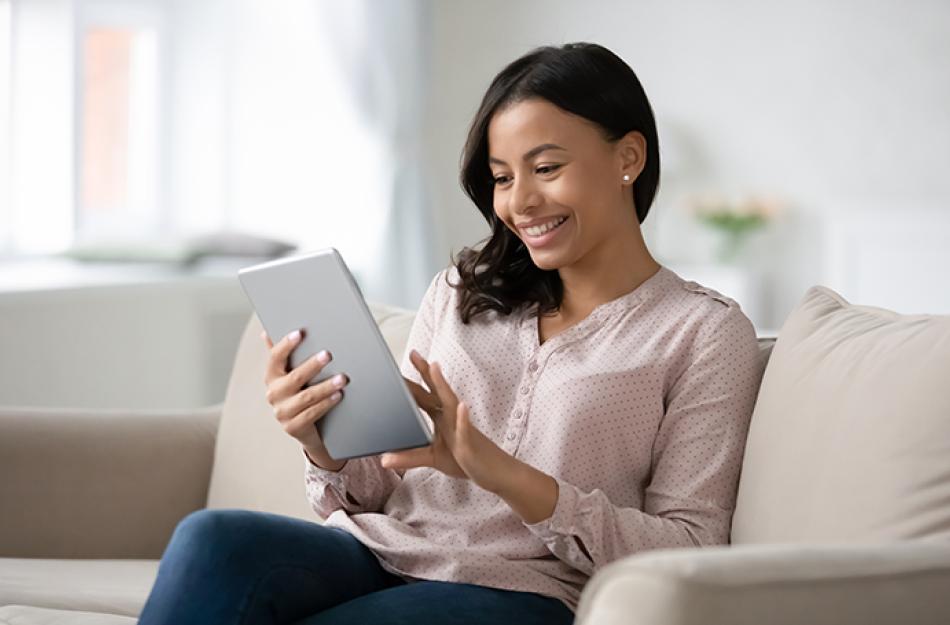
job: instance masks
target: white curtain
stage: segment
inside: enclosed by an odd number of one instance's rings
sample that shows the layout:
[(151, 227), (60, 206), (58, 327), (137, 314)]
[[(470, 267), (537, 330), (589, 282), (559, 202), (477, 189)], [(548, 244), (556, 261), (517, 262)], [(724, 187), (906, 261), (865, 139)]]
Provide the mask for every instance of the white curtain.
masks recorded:
[(431, 277), (448, 260), (437, 257), (433, 219), (424, 181), (425, 165), (423, 138), (428, 86), (430, 41), (428, 4), (422, 0), (353, 0), (345, 2), (321, 0), (319, 18), (336, 66), (344, 78), (350, 100), (361, 121), (381, 140), (382, 167), (377, 171), (366, 171), (367, 180), (383, 185), (385, 198), (384, 217), (380, 224), (379, 247), (364, 272), (364, 292), (371, 297), (412, 308), (416, 307)]
[(438, 264), (433, 259), (434, 242), (423, 177), (423, 133), (428, 35), (425, 4), (418, 0), (286, 0), (278, 4), (262, 0), (241, 0), (234, 25), (232, 83), (228, 210), (232, 227), (290, 239), (305, 249), (335, 246), (353, 270), (367, 299), (415, 308)]
[[(428, 89), (429, 2), (422, 0), (141, 0), (128, 6), (153, 9), (159, 38), (156, 86), (160, 144), (154, 173), (160, 193), (148, 218), (130, 220), (142, 235), (189, 235), (228, 229), (285, 240), (304, 250), (330, 246), (338, 248), (358, 278), (366, 298), (415, 308), (431, 275), (446, 261), (434, 258), (433, 231), (423, 176), (423, 121)], [(74, 89), (76, 16), (93, 10), (110, 26), (136, 27), (126, 3), (103, 0), (54, 0), (14, 5), (13, 20), (18, 26), (14, 49), (24, 71), (0, 73), (0, 80), (15, 82), (12, 112), (20, 112), (15, 126), (0, 136), (19, 148), (13, 153), (21, 185), (7, 184), (5, 160), (9, 146), (0, 144), (0, 220), (0, 238), (15, 235), (20, 248), (40, 251), (64, 248), (73, 237), (73, 185), (75, 129), (69, 120), (80, 92)], [(10, 5), (3, 1), (0, 25), (10, 25)]]

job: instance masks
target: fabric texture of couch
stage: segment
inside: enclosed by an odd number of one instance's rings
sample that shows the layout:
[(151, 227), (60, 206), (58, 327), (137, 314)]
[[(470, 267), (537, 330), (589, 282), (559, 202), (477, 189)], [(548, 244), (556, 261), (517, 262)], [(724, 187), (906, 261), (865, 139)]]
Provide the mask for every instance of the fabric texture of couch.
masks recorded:
[[(937, 384), (950, 378), (950, 316), (908, 316), (849, 304), (825, 288), (810, 289), (783, 327), (776, 342), (761, 340), (763, 359), (769, 360), (750, 428), (730, 546), (656, 551), (631, 555), (598, 571), (584, 591), (576, 620), (579, 624), (817, 624), (950, 623), (950, 417), (950, 398)], [(155, 577), (157, 561), (178, 519), (201, 507), (263, 510), (319, 522), (304, 498), (301, 456), (295, 442), (280, 430), (264, 398), (263, 365), (267, 354), (256, 318), (251, 318), (242, 337), (224, 403), (199, 410), (158, 413), (0, 408), (0, 502), (0, 625), (116, 625), (134, 623)], [(373, 304), (372, 311), (394, 356), (401, 358), (414, 312)]]

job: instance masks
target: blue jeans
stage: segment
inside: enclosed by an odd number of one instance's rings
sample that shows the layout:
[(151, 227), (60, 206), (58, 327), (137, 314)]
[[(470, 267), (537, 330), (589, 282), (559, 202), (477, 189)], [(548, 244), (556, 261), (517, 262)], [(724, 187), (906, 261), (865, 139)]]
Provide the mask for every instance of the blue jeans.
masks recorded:
[(237, 510), (202, 510), (188, 515), (179, 523), (161, 560), (158, 576), (140, 617), (139, 625), (295, 624), (299, 625), (356, 624), (364, 625), (505, 623), (559, 625), (573, 622), (573, 613), (559, 600), (534, 593), (504, 590), (469, 584), (431, 581), (407, 582), (383, 569), (372, 552), (346, 531), (275, 514)]

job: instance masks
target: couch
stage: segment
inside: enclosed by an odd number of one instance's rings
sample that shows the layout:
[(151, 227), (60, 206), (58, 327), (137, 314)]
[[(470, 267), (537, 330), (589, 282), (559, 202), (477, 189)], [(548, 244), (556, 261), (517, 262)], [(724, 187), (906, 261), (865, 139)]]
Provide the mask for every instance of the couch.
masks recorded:
[[(759, 339), (765, 370), (748, 437), (729, 546), (660, 550), (635, 554), (600, 569), (585, 588), (575, 622), (582, 624), (680, 625), (807, 624), (950, 624), (950, 317), (899, 314), (850, 304), (826, 288), (810, 289), (774, 339)], [(301, 456), (295, 442), (279, 429), (264, 398), (263, 365), (267, 354), (256, 318), (250, 318), (241, 340), (224, 402), (198, 410), (160, 412), (0, 408), (0, 625), (122, 625), (134, 623), (151, 587), (164, 546), (179, 519), (199, 508), (242, 508), (274, 512), (320, 522), (305, 502)], [(414, 312), (373, 303), (370, 308), (395, 357), (401, 357)]]

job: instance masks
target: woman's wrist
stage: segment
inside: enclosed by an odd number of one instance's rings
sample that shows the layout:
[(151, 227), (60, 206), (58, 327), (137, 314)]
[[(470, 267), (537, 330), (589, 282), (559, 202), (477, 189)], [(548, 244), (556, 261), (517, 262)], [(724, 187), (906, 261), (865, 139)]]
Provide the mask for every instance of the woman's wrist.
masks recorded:
[(495, 491), (527, 524), (534, 524), (550, 518), (554, 511), (558, 499), (559, 487), (555, 478), (509, 455), (510, 462), (501, 468), (502, 477), (499, 486)]
[(334, 472), (341, 471), (347, 460), (337, 461), (330, 457), (326, 450), (314, 450), (307, 447), (303, 447), (304, 454), (308, 459), (311, 464), (321, 469)]

